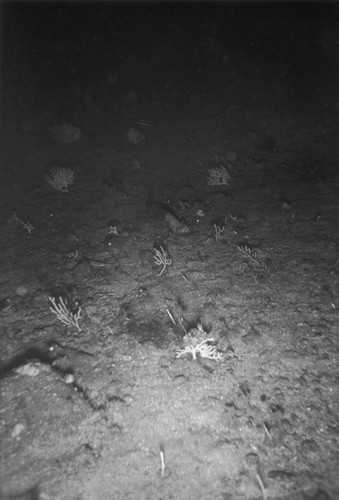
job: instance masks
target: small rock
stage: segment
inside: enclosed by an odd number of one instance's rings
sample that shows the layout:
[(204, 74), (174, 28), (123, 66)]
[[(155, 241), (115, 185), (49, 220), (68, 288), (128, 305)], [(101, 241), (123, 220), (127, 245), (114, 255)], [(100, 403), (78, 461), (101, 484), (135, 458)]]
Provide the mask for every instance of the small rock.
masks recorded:
[(315, 440), (311, 439), (307, 439), (302, 442), (300, 446), (300, 451), (305, 455), (311, 454), (318, 453), (320, 452), (320, 448), (318, 444)]
[(272, 470), (268, 472), (268, 478), (279, 481), (284, 482), (293, 480), (295, 476), (296, 475), (292, 472), (287, 471), (283, 470)]
[(17, 296), (23, 297), (27, 295), (28, 293), (28, 289), (27, 287), (23, 285), (20, 285), (16, 287), (15, 292)]
[(160, 368), (166, 368), (166, 369), (170, 367), (171, 363), (171, 362), (170, 358), (165, 356), (161, 356), (158, 363)]
[(241, 337), (242, 342), (245, 344), (253, 344), (260, 340), (261, 339), (261, 335), (253, 326), (245, 335)]
[(239, 387), (241, 391), (245, 396), (249, 396), (251, 393), (251, 389), (250, 384), (246, 379), (244, 382), (240, 383)]
[(38, 366), (32, 363), (27, 363), (26, 365), (20, 366), (15, 370), (16, 372), (17, 373), (21, 375), (33, 377), (37, 376), (40, 372), (40, 370)]
[(165, 219), (169, 226), (173, 234), (177, 235), (181, 235), (186, 234), (190, 232), (190, 230), (187, 225), (178, 220), (172, 213), (168, 212), (166, 212), (165, 217)]
[(1, 300), (0, 301), (0, 311), (7, 310), (5, 309), (9, 308), (10, 304), (10, 299), (7, 297)]
[(258, 454), (251, 452), (252, 453), (248, 453), (244, 458), (244, 460), (246, 464), (250, 469), (257, 470), (260, 464), (260, 459)]
[(306, 498), (304, 499), (306, 500), (331, 500), (330, 496), (327, 493), (327, 492), (322, 489), (317, 489), (317, 490), (312, 497)]
[(17, 438), (25, 429), (25, 425), (21, 423), (17, 423), (19, 424), (16, 424), (11, 434), (12, 439), (13, 438)]
[(73, 384), (75, 380), (74, 375), (71, 373), (69, 373), (64, 376), (64, 382), (67, 384)]

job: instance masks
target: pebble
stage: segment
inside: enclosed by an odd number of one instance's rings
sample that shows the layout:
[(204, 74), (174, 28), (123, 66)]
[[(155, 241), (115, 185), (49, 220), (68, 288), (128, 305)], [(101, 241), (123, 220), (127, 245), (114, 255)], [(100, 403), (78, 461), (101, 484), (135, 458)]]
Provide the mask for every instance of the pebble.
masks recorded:
[(28, 363), (26, 364), (18, 367), (15, 371), (19, 374), (25, 376), (35, 377), (36, 376), (40, 373), (40, 371), (39, 367), (32, 363)]
[(257, 342), (261, 339), (261, 334), (253, 327), (251, 327), (249, 331), (244, 335), (241, 338), (242, 342), (245, 344), (249, 345), (253, 344)]
[(28, 289), (27, 287), (23, 285), (18, 285), (15, 290), (15, 294), (21, 297), (23, 297), (27, 295), (28, 293)]
[(169, 212), (167, 212), (165, 216), (165, 219), (169, 226), (173, 234), (178, 235), (186, 234), (190, 232), (190, 231), (187, 225), (178, 220), (174, 215)]
[(316, 453), (316, 454), (320, 452), (320, 448), (318, 444), (315, 440), (311, 439), (307, 439), (301, 442), (300, 451), (305, 455), (312, 454)]
[(21, 423), (18, 423), (18, 425), (17, 423), (12, 431), (11, 436), (13, 438), (17, 438), (25, 429), (25, 425)]

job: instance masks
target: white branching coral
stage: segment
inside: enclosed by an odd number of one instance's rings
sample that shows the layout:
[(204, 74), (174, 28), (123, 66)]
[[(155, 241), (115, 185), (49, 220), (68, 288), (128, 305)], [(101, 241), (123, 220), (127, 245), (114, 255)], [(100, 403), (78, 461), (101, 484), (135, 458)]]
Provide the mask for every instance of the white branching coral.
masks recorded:
[(45, 176), (46, 181), (52, 186), (55, 190), (63, 192), (69, 192), (69, 187), (74, 181), (74, 171), (69, 168), (63, 168), (55, 167), (50, 170), (49, 174)]
[(208, 181), (208, 185), (228, 185), (228, 181), (230, 180), (230, 175), (227, 170), (224, 166), (219, 166), (217, 167), (213, 167), (209, 168), (208, 172), (209, 174)]
[(197, 359), (197, 354), (202, 358), (206, 358), (214, 360), (221, 360), (224, 356), (218, 352), (217, 348), (214, 344), (215, 344), (215, 339), (211, 337), (207, 337), (207, 333), (203, 329), (202, 325), (198, 324), (197, 328), (187, 332), (183, 339), (185, 347), (177, 352), (176, 358), (179, 358), (191, 353), (193, 361)]
[(131, 127), (127, 132), (127, 137), (129, 142), (135, 144), (137, 144), (141, 142), (145, 139), (145, 135), (140, 132), (136, 129)]
[(220, 239), (225, 230), (225, 228), (224, 226), (220, 226), (215, 223), (214, 222), (215, 238), (215, 239), (217, 243)]
[(172, 262), (166, 251), (161, 245), (160, 249), (156, 249), (155, 248), (153, 257), (156, 265), (161, 266), (162, 266), (162, 268), (159, 274), (160, 277), (164, 271), (165, 271), (166, 267), (171, 265)]
[(78, 307), (76, 312), (72, 311), (66, 298), (65, 300), (61, 297), (58, 298), (58, 302), (54, 297), (49, 297), (49, 300), (52, 305), (49, 310), (64, 324), (68, 326), (74, 326), (79, 331), (81, 331), (81, 327), (80, 327), (78, 322), (81, 316), (81, 306)]
[(14, 211), (9, 220), (11, 223), (11, 221), (15, 222), (19, 224), (25, 229), (26, 229), (30, 236), (34, 228), (34, 227), (32, 223), (28, 221), (25, 222), (17, 216), (15, 212)]

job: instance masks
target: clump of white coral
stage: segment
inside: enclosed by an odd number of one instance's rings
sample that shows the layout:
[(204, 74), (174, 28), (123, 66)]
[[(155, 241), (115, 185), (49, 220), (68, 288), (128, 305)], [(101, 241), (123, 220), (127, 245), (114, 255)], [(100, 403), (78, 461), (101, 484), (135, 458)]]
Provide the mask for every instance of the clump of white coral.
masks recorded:
[(228, 181), (230, 180), (230, 175), (229, 173), (224, 166), (221, 165), (217, 167), (210, 167), (208, 171), (209, 175), (208, 180), (208, 185), (228, 185)]
[(207, 334), (204, 330), (201, 324), (198, 324), (197, 327), (187, 332), (183, 339), (184, 344), (185, 348), (177, 351), (176, 359), (191, 353), (193, 361), (197, 359), (197, 353), (202, 358), (206, 358), (214, 360), (220, 360), (224, 357), (219, 351), (218, 353), (217, 347), (212, 343), (215, 343), (215, 339), (211, 337), (207, 337)]
[(127, 132), (127, 137), (129, 142), (135, 144), (137, 144), (141, 142), (145, 139), (145, 135), (136, 129), (131, 127)]
[(52, 186), (55, 190), (63, 192), (69, 192), (69, 187), (74, 181), (74, 173), (72, 169), (68, 168), (63, 168), (55, 167), (50, 170), (49, 174), (45, 176), (46, 181)]

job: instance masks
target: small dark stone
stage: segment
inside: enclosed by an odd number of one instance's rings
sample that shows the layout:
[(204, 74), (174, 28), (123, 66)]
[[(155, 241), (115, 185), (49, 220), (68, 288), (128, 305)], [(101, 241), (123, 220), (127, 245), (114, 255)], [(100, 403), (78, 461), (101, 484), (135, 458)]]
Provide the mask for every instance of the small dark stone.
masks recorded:
[(245, 335), (241, 337), (241, 339), (243, 343), (248, 345), (253, 344), (257, 342), (261, 339), (261, 335), (253, 326)]
[(319, 488), (311, 495), (307, 494), (306, 492), (302, 494), (304, 500), (331, 500), (331, 498), (328, 494), (327, 492), (320, 488)]
[(313, 499), (311, 500), (331, 500), (329, 494), (328, 496), (327, 492), (321, 489), (318, 489)]
[(247, 380), (243, 382), (242, 382), (239, 386), (242, 393), (246, 396), (248, 396), (251, 392), (251, 390), (249, 382)]
[(281, 420), (280, 425), (282, 430), (286, 432), (290, 431), (290, 430), (292, 426), (290, 421), (286, 418), (285, 418)]
[(316, 441), (312, 439), (307, 439), (302, 442), (300, 446), (300, 450), (303, 454), (307, 454), (311, 453), (311, 454), (320, 452), (320, 448)]
[(171, 362), (169, 358), (165, 356), (161, 356), (158, 363), (161, 368), (169, 368), (171, 364)]
[(283, 470), (272, 470), (268, 472), (268, 477), (271, 479), (281, 481), (288, 481), (292, 480), (295, 476), (296, 475), (292, 472), (290, 472)]
[(165, 219), (169, 226), (173, 234), (177, 235), (181, 235), (190, 233), (190, 230), (187, 225), (182, 222), (170, 212), (166, 212), (165, 217)]
[(284, 409), (281, 405), (272, 403), (270, 406), (270, 409), (274, 414), (279, 412), (283, 414), (284, 414), (285, 410)]
[(252, 453), (248, 453), (244, 458), (244, 460), (248, 467), (249, 467), (256, 470), (260, 464), (260, 459), (258, 454), (251, 452)]

